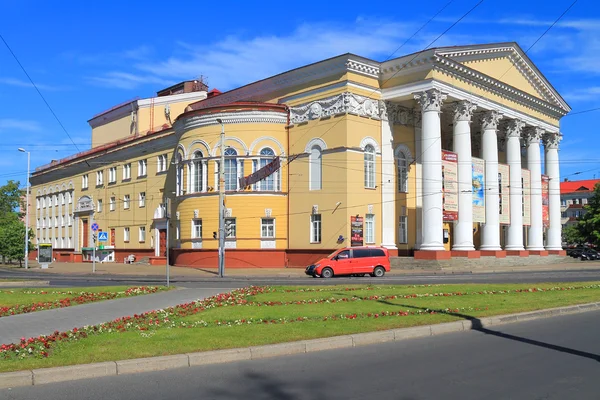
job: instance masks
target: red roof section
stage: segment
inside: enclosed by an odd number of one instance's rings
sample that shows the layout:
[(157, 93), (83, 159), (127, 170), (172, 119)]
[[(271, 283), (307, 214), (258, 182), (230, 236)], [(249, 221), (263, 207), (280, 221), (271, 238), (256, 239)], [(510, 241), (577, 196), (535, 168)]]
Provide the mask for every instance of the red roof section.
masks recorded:
[(592, 192), (594, 189), (596, 184), (600, 183), (600, 179), (594, 179), (590, 180), (566, 181), (560, 183), (560, 194), (579, 192)]

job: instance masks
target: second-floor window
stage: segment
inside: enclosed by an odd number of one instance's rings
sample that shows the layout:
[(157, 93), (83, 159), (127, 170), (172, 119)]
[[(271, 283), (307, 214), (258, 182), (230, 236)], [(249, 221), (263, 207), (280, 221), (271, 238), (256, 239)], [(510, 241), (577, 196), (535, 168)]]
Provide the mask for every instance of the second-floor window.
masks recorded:
[(112, 167), (110, 168), (109, 169), (109, 177), (108, 182), (111, 183), (115, 183), (117, 178), (116, 177), (117, 173), (117, 169), (116, 167)]
[(146, 193), (144, 192), (140, 192), (139, 195), (139, 207), (145, 207), (146, 195)]
[(131, 179), (131, 163), (129, 163), (123, 165), (123, 180), (126, 180)]
[(124, 209), (129, 209), (130, 207), (130, 195), (124, 195), (123, 202)]
[(82, 175), (82, 189), (87, 189), (88, 187), (88, 174), (84, 174), (86, 175)]
[(138, 163), (138, 177), (142, 177), (147, 175), (147, 160), (145, 159), (143, 160), (139, 160)]
[(167, 162), (168, 158), (167, 154), (162, 154), (164, 155), (159, 155), (157, 161), (157, 173), (163, 172), (167, 171)]
[(103, 185), (103, 171), (97, 171), (96, 174), (96, 185), (98, 186)]

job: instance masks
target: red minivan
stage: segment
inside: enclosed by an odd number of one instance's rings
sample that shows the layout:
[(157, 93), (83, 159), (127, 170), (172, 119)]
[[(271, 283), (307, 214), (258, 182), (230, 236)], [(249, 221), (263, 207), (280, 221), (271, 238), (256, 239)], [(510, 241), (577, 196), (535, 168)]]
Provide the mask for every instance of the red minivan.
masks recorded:
[(335, 275), (364, 275), (369, 274), (374, 277), (383, 277), (385, 273), (390, 271), (390, 267), (389, 254), (387, 249), (382, 247), (368, 247), (356, 247), (339, 249), (327, 257), (320, 260), (316, 263), (307, 267), (305, 271), (306, 274), (315, 277), (330, 278)]

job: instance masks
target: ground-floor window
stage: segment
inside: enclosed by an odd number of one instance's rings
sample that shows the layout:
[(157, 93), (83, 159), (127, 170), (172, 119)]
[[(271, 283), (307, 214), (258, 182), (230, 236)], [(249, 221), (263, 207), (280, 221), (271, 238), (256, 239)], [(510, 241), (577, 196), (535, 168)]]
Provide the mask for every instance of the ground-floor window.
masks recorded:
[(375, 228), (374, 230), (375, 219), (374, 214), (366, 214), (365, 223), (365, 243), (375, 243)]
[(139, 242), (145, 242), (146, 238), (146, 231), (145, 227), (139, 227)]
[(261, 221), (261, 238), (274, 238), (275, 236), (275, 223), (274, 218), (262, 218)]
[(225, 238), (235, 238), (236, 236), (236, 219), (234, 218), (225, 218)]
[(404, 244), (408, 243), (408, 223), (407, 216), (402, 214), (399, 218), (399, 227), (398, 242)]
[(130, 229), (129, 227), (125, 227), (124, 230), (124, 242), (129, 242), (130, 240)]
[(321, 241), (321, 214), (315, 214), (311, 215), (311, 233), (310, 242), (313, 243), (320, 243)]
[(202, 220), (200, 219), (193, 219), (192, 222), (192, 238), (199, 239), (197, 238), (202, 238)]

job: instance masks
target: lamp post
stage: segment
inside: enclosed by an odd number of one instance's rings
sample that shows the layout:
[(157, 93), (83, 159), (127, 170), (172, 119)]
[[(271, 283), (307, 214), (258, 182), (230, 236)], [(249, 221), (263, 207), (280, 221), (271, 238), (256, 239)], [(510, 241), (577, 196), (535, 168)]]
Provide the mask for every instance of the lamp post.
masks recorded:
[(220, 152), (219, 185), (219, 236), (218, 269), (218, 274), (220, 278), (224, 277), (225, 261), (224, 263), (225, 249), (225, 209), (224, 205), (225, 197), (225, 158), (224, 154), (225, 144), (225, 139), (224, 124), (221, 118), (217, 118), (215, 122), (221, 124), (220, 145)]
[(26, 229), (25, 234), (25, 246), (24, 259), (25, 269), (28, 269), (28, 252), (29, 248), (28, 244), (29, 238), (28, 232), (29, 228), (29, 186), (30, 164), (30, 152), (25, 150), (24, 148), (18, 148), (18, 151), (25, 153), (27, 153), (27, 170), (26, 193), (26, 201), (25, 199), (26, 207), (26, 214), (25, 225)]

